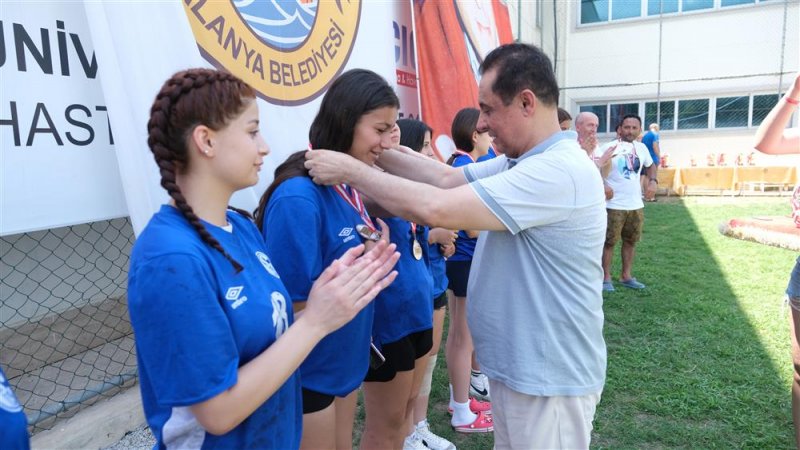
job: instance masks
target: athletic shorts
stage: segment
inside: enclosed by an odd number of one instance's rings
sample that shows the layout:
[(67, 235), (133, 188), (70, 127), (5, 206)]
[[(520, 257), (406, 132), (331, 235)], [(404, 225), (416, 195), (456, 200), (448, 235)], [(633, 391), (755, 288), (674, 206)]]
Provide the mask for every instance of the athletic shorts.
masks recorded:
[(445, 291), (440, 295), (434, 298), (433, 303), (433, 308), (434, 310), (438, 310), (443, 308), (447, 306), (448, 302), (447, 292)]
[(303, 414), (308, 414), (323, 410), (334, 402), (335, 396), (321, 393), (304, 388), (302, 389)]
[(432, 327), (425, 330), (409, 334), (397, 341), (382, 345), (381, 352), (385, 356), (385, 361), (381, 366), (376, 369), (370, 368), (364, 380), (368, 382), (387, 382), (392, 380), (398, 372), (410, 371), (414, 369), (416, 360), (425, 356), (429, 353), (433, 346), (432, 335)]
[(448, 288), (452, 290), (455, 296), (460, 297), (467, 297), (467, 285), (472, 261), (448, 261), (446, 263), (446, 274), (448, 278)]
[(644, 208), (636, 210), (621, 210), (607, 209), (607, 230), (606, 234), (605, 245), (609, 247), (613, 247), (620, 237), (627, 243), (635, 243), (639, 241), (641, 237), (644, 220)]

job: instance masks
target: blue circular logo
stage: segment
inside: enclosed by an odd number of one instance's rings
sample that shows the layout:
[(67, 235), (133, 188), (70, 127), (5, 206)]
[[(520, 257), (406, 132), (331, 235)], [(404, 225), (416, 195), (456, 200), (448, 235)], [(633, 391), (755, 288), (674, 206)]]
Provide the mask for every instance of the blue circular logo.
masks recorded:
[(308, 37), (313, 27), (317, 11), (317, 0), (295, 0), (291, 1), (283, 0), (279, 1), (273, 0), (234, 0), (233, 4), (248, 27), (265, 43), (279, 50), (292, 50), (302, 45)]

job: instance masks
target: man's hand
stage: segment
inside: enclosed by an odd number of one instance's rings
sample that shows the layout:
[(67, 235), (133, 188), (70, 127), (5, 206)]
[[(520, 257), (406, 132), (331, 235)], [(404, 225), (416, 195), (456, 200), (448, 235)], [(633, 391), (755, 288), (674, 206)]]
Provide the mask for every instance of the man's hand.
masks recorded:
[(596, 147), (598, 143), (597, 139), (596, 134), (591, 134), (584, 139), (579, 139), (579, 144), (585, 151), (589, 152), (593, 152)]
[(315, 149), (306, 152), (306, 159), (305, 166), (309, 171), (309, 173), (315, 183), (323, 185), (334, 185), (344, 183), (349, 183), (349, 175), (360, 168), (363, 163), (344, 153), (327, 150), (322, 150)]
[(657, 182), (654, 180), (649, 180), (647, 188), (645, 194), (645, 199), (649, 201), (655, 198), (655, 196), (657, 188)]
[(613, 190), (610, 186), (606, 185), (604, 185), (604, 189), (606, 201), (612, 199), (614, 195), (614, 191)]

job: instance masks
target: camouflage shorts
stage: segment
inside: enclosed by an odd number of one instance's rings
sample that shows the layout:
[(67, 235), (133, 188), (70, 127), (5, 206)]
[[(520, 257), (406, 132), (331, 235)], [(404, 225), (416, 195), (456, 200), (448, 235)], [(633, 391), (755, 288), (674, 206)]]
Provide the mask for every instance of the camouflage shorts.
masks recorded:
[(607, 227), (605, 243), (606, 246), (614, 246), (621, 236), (624, 242), (631, 243), (635, 243), (640, 240), (642, 232), (644, 220), (644, 209), (632, 210), (619, 210), (607, 209)]

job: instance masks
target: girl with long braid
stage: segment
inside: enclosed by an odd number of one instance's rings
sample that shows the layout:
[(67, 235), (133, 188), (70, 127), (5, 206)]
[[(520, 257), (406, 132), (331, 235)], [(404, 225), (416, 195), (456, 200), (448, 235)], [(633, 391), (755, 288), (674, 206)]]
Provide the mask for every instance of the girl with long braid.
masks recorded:
[(301, 400), (297, 368), (312, 349), (323, 337), (349, 321), (397, 276), (391, 269), (398, 258), (393, 247), (380, 243), (362, 257), (363, 245), (350, 249), (323, 271), (312, 288), (304, 312), (296, 315), (287, 306), (288, 293), (271, 262), (260, 234), (248, 216), (226, 207), (234, 191), (256, 184), (263, 158), (270, 151), (259, 133), (259, 117), (253, 89), (229, 73), (208, 69), (193, 69), (176, 73), (162, 87), (153, 104), (148, 125), (148, 142), (161, 172), (161, 183), (172, 199), (153, 216), (133, 247), (129, 275), (128, 302), (136, 343), (140, 385), (146, 418), (157, 442), (155, 448), (298, 448), (301, 434)]

